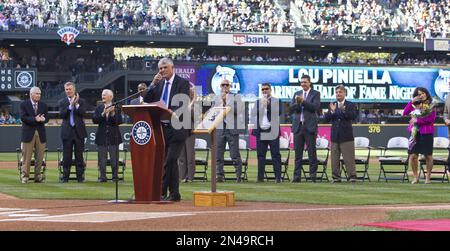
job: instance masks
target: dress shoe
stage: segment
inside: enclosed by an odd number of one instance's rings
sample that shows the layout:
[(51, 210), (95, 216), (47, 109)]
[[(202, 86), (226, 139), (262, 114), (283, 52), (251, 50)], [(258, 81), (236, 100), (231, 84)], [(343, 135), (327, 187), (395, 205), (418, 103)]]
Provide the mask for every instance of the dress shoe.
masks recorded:
[(181, 196), (179, 195), (171, 195), (167, 197), (163, 200), (168, 201), (179, 202), (181, 200)]
[(255, 182), (259, 183), (263, 183), (264, 181), (264, 179), (257, 179), (257, 181)]
[(292, 183), (300, 183), (300, 179), (294, 179), (293, 178)]
[(277, 183), (281, 183), (283, 181), (280, 179), (276, 179), (275, 183), (276, 182)]

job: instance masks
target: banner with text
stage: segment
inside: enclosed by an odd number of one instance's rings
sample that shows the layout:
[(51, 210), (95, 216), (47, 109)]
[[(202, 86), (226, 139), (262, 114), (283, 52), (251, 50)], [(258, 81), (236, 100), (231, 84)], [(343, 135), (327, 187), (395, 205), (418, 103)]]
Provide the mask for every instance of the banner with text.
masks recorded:
[(272, 94), (285, 101), (292, 99), (295, 92), (301, 90), (299, 79), (303, 75), (309, 75), (314, 89), (321, 93), (321, 101), (328, 102), (335, 100), (334, 86), (342, 84), (347, 88), (347, 98), (353, 102), (398, 103), (407, 103), (412, 97), (413, 92), (416, 87), (426, 87), (437, 102), (443, 102), (449, 91), (450, 69), (409, 67), (360, 67), (338, 66), (298, 66), (276, 65), (252, 65), (204, 64), (197, 69), (197, 84), (203, 86), (203, 96), (212, 93), (219, 94), (221, 79), (228, 79), (232, 84), (231, 91), (242, 95), (245, 100), (250, 101), (261, 96), (260, 89), (261, 84), (267, 82), (272, 85)]

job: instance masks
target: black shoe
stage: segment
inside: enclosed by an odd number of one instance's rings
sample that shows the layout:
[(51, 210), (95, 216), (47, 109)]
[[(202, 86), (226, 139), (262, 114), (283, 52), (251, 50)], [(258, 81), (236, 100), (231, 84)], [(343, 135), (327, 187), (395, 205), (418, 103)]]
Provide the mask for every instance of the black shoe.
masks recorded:
[(236, 178), (236, 183), (241, 183), (242, 181), (243, 180), (239, 177)]
[(224, 182), (224, 177), (222, 176), (217, 176), (216, 178), (216, 182), (220, 182), (220, 183)]
[(275, 183), (276, 182), (277, 183), (281, 183), (283, 181), (280, 179), (276, 179)]
[(62, 179), (58, 182), (63, 183), (68, 183), (68, 180), (64, 179)]
[(165, 201), (169, 201), (178, 202), (181, 200), (181, 196), (179, 195), (171, 195), (167, 197), (166, 196)]
[(79, 183), (83, 183), (84, 181), (84, 179), (80, 179), (76, 181)]
[(258, 180), (255, 182), (260, 183), (264, 182), (264, 179), (256, 179)]
[(107, 180), (105, 179), (99, 179), (98, 182), (101, 183), (107, 182)]
[(298, 177), (297, 179), (293, 179), (292, 182), (293, 183), (300, 183), (300, 179)]

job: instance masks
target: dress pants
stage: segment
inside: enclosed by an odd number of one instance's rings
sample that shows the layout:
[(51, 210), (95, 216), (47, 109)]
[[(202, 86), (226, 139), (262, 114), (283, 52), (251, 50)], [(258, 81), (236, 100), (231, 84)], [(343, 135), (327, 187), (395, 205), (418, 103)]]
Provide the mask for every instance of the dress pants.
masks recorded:
[(239, 149), (239, 134), (231, 134), (229, 130), (225, 129), (225, 130), (216, 130), (217, 144), (217, 152), (216, 163), (217, 168), (216, 173), (217, 177), (224, 177), (224, 156), (226, 148), (227, 141), (229, 145), (230, 156), (234, 163), (236, 171), (236, 177), (241, 179), (242, 173), (242, 161)]
[(163, 187), (162, 196), (165, 197), (167, 196), (167, 192), (169, 192), (169, 197), (180, 200), (181, 196), (179, 192), (179, 174), (178, 159), (185, 142), (185, 141), (169, 141), (170, 136), (168, 132), (174, 130), (173, 127), (169, 129), (170, 125), (168, 126), (163, 126), (165, 141), (166, 142), (165, 149), (164, 171), (163, 178)]
[(112, 179), (114, 180), (118, 178), (117, 176), (118, 168), (118, 152), (119, 148), (118, 145), (113, 145), (105, 146), (107, 145), (100, 146), (99, 144), (98, 149), (98, 164), (100, 175), (99, 179), (102, 181), (107, 181), (106, 172), (107, 157), (108, 153), (109, 153), (112, 172)]
[(301, 132), (294, 134), (295, 159), (295, 166), (293, 178), (293, 181), (301, 181), (301, 174), (303, 154), (304, 150), (305, 144), (307, 145), (309, 164), (311, 165), (309, 166), (310, 178), (314, 183), (316, 179), (316, 175), (318, 164), (316, 148), (316, 141), (317, 133), (310, 133), (303, 130), (299, 130)]
[(43, 161), (45, 151), (46, 143), (42, 143), (40, 140), (38, 131), (36, 129), (34, 136), (30, 142), (22, 142), (22, 159), (21, 174), (21, 178), (22, 182), (27, 182), (29, 178), (30, 168), (33, 151), (35, 151), (35, 164), (34, 181), (41, 181), (43, 177), (40, 176), (41, 169)]
[(260, 140), (260, 136), (257, 136), (256, 142), (257, 148), (258, 170), (257, 180), (262, 181), (265, 177), (265, 165), (267, 150), (268, 146), (270, 146), (271, 157), (273, 162), (273, 169), (276, 181), (281, 181), (281, 159), (280, 148), (279, 137), (274, 140)]
[(71, 127), (70, 131), (70, 135), (69, 139), (63, 139), (63, 176), (62, 181), (68, 182), (69, 178), (72, 161), (73, 150), (75, 154), (76, 175), (78, 182), (84, 182), (84, 165), (85, 165), (83, 157), (84, 147), (84, 138), (79, 138), (76, 132), (75, 128)]
[(191, 181), (194, 179), (195, 171), (195, 135), (191, 134), (186, 140), (178, 160), (180, 179), (182, 180), (186, 179)]
[(349, 141), (340, 143), (335, 142), (331, 142), (331, 160), (332, 176), (333, 180), (341, 181), (340, 157), (342, 152), (343, 159), (347, 172), (349, 180), (356, 180), (357, 176), (356, 177), (355, 160), (355, 152), (354, 141)]

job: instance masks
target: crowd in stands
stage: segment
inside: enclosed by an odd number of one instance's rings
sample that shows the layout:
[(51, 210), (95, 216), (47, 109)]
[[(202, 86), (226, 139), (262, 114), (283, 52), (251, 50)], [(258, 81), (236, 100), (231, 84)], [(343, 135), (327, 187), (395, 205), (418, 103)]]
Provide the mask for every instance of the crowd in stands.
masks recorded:
[(184, 0), (176, 1), (177, 5), (168, 5), (166, 1), (152, 0), (70, 0), (66, 1), (46, 0), (9, 0), (0, 2), (0, 30), (7, 31), (58, 28), (67, 25), (71, 25), (86, 33), (93, 33), (99, 31), (108, 33), (143, 34), (181, 34), (187, 30), (198, 31), (229, 32), (263, 32), (286, 33), (296, 32), (303, 35), (338, 37), (346, 35), (364, 35), (361, 37), (402, 35), (415, 36), (419, 39), (425, 37), (447, 37), (450, 29), (450, 1), (431, 0), (295, 0), (288, 6), (281, 6), (278, 0)]
[(10, 113), (9, 109), (5, 107), (4, 107), (0, 109), (0, 125), (16, 124), (20, 124), (21, 123), (20, 118), (17, 117), (19, 116), (15, 116), (11, 114)]
[[(297, 53), (297, 55), (277, 56), (269, 53), (265, 54), (250, 53), (247, 55), (235, 55), (215, 53), (206, 52), (198, 53), (194, 52), (186, 55), (176, 55), (172, 57), (177, 61), (204, 62), (244, 62), (267, 63), (281, 63), (326, 64), (340, 64), (391, 65), (416, 65), (420, 66), (435, 65), (449, 65), (450, 63), (448, 56), (443, 55), (415, 55), (399, 54), (394, 57), (386, 59), (381, 58), (375, 59), (365, 59), (361, 58), (353, 59), (349, 59), (342, 57), (338, 54), (334, 55), (330, 53), (322, 55), (307, 53)], [(148, 56), (143, 58), (136, 57), (136, 59), (144, 59), (156, 61), (160, 58), (156, 57), (150, 57)]]

